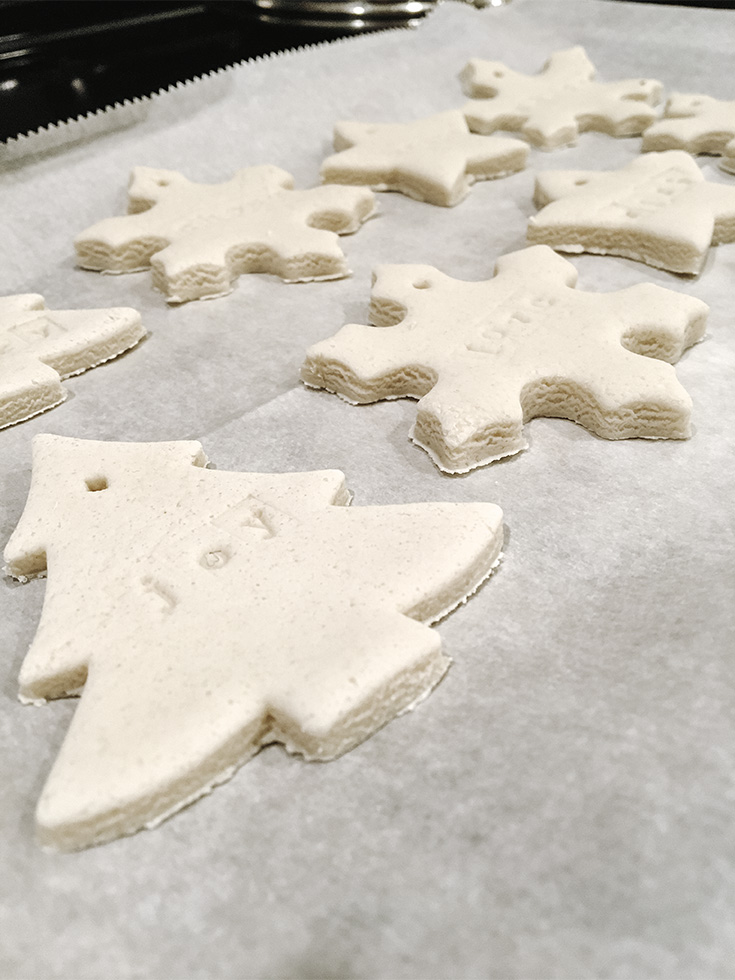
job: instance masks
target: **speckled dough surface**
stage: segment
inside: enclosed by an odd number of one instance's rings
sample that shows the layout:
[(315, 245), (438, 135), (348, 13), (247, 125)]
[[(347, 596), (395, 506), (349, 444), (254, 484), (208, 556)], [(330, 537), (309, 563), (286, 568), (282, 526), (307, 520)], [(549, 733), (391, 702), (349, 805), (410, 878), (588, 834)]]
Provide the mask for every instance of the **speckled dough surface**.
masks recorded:
[(461, 111), (455, 109), (413, 122), (380, 124), (348, 122), (336, 123), (334, 135), (335, 154), (324, 161), (321, 170), (323, 181), (344, 184), (367, 184), (377, 191), (396, 190), (410, 197), (436, 205), (454, 206), (468, 194), (472, 183), (477, 180), (495, 178), (516, 172), (525, 166), (529, 148), (520, 140), (471, 134)]
[(137, 344), (146, 334), (137, 311), (129, 308), (48, 311), (40, 294), (21, 294), (0, 298), (0, 428), (25, 420), (63, 402), (67, 396), (60, 381), (104, 363)]
[(471, 59), (460, 74), (465, 92), (474, 98), (463, 109), (471, 130), (480, 133), (490, 133), (502, 129), (521, 132), (529, 141), (545, 150), (576, 142), (579, 132), (596, 130), (615, 136), (639, 135), (657, 116), (652, 107), (661, 99), (662, 85), (658, 81), (644, 78), (602, 83), (594, 81), (595, 69), (581, 46), (553, 53), (539, 75), (529, 76), (510, 69), (502, 62)]
[(243, 169), (222, 184), (197, 184), (176, 171), (137, 167), (132, 172), (129, 189), (129, 214), (100, 221), (75, 237), (78, 264), (87, 269), (111, 272), (134, 272), (151, 266), (154, 285), (173, 303), (228, 294), (240, 273), (267, 272), (289, 281), (303, 282), (344, 277), (350, 273), (337, 236), (354, 232), (374, 211), (374, 197), (368, 188), (322, 187), (294, 191), (292, 176), (276, 166), (264, 165)]
[(691, 402), (671, 367), (685, 348), (702, 338), (708, 307), (700, 301), (647, 283), (604, 295), (575, 291), (576, 268), (548, 248), (539, 246), (500, 257), (493, 281), (460, 282), (427, 265), (383, 266), (376, 270), (371, 307), (372, 326), (351, 324), (308, 350), (301, 377), (309, 386), (326, 388), (357, 404), (402, 397), (420, 398), (412, 440), (427, 451), (442, 470), (458, 474), (525, 448), (523, 422), (539, 415), (575, 420), (604, 438), (688, 438)]
[(528, 242), (547, 244), (558, 250), (574, 253), (585, 252), (618, 255), (677, 273), (696, 274), (702, 269), (710, 245), (735, 241), (735, 186), (706, 181), (695, 160), (685, 151), (672, 150), (642, 155), (616, 171), (548, 171), (540, 173), (536, 178), (535, 203), (543, 210), (528, 220)]
[(671, 149), (683, 149), (695, 154), (711, 154), (721, 156), (720, 164), (726, 171), (735, 172), (735, 101), (720, 100), (704, 94), (673, 93), (667, 102), (663, 119), (653, 124), (643, 135), (643, 149), (657, 151)]
[[(582, 43), (602, 80), (650, 75), (675, 90), (735, 99), (732, 65), (735, 10), (607, 0), (521, 0), (485, 9), (447, 0), (410, 31), (385, 31), (252, 61), (144, 101), (0, 146), (4, 229), (0, 243), (5, 293), (41, 293), (52, 308), (133, 306), (151, 337), (119, 360), (63, 383), (71, 395), (60, 408), (0, 431), (0, 553), (21, 519), (31, 480), (31, 436), (42, 432), (113, 441), (199, 440), (218, 470), (270, 473), (339, 469), (356, 495), (355, 508), (420, 501), (492, 501), (504, 510), (506, 559), (467, 604), (434, 626), (454, 663), (427, 699), (333, 763), (306, 763), (274, 744), (258, 752), (232, 779), (155, 829), (70, 855), (45, 853), (35, 841), (34, 808), (80, 701), (71, 697), (35, 709), (17, 701), (18, 677), (54, 576), (0, 587), (0, 826), (0, 976), (35, 980), (313, 978), (493, 978), (699, 980), (731, 977), (735, 960), (735, 845), (731, 828), (735, 746), (732, 719), (735, 468), (735, 326), (732, 309), (735, 244), (712, 248), (696, 281), (619, 257), (572, 255), (580, 290), (609, 295), (649, 282), (708, 303), (707, 335), (676, 362), (676, 375), (693, 402), (689, 440), (605, 440), (564, 419), (538, 418), (524, 426), (529, 450), (450, 479), (407, 438), (418, 408), (410, 398), (353, 407), (335, 395), (297, 383), (306, 349), (350, 323), (367, 324), (372, 269), (379, 263), (429, 265), (462, 282), (488, 280), (497, 257), (524, 247), (536, 170), (610, 171), (641, 155), (641, 141), (585, 132), (574, 147), (549, 154), (531, 147), (526, 171), (477, 184), (457, 208), (422, 205), (398, 193), (376, 195), (380, 215), (341, 243), (354, 276), (330, 282), (288, 286), (272, 275), (243, 276), (225, 299), (171, 306), (151, 287), (150, 272), (113, 277), (75, 269), (71, 238), (103, 217), (125, 213), (127, 176), (138, 163), (181, 171), (195, 181), (213, 183), (267, 160), (293, 173), (296, 188), (315, 187), (337, 120), (400, 121), (463, 106), (457, 72), (477, 54), (534, 75), (552, 52)], [(711, 156), (696, 161), (709, 181), (735, 185)]]
[(42, 619), (21, 671), (21, 699), (39, 701), (82, 691), (82, 699), (37, 807), (39, 840), (56, 849), (80, 848), (151, 826), (224, 781), (264, 744), (276, 741), (309, 759), (331, 760), (425, 697), (449, 666), (437, 633), (427, 627), (473, 593), (498, 562), (503, 538), (502, 513), (494, 504), (419, 504), (350, 508), (342, 474), (336, 471), (271, 475), (209, 471), (199, 443), (109, 444), (42, 435), (35, 440), (32, 484), (25, 511), (5, 551), (8, 573), (23, 579), (49, 569)]

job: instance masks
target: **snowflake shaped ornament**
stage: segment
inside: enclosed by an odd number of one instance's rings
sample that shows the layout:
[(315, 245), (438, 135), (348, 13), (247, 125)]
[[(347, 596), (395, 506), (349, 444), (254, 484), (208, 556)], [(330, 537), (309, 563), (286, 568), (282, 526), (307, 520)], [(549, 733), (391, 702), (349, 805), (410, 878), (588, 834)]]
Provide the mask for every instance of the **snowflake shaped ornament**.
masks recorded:
[(671, 367), (685, 348), (702, 337), (708, 308), (700, 300), (647, 283), (604, 295), (574, 291), (577, 275), (573, 265), (542, 245), (503, 256), (497, 261), (494, 280), (475, 282), (458, 281), (427, 265), (380, 266), (376, 271), (371, 304), (371, 326), (351, 324), (308, 350), (301, 377), (307, 385), (327, 389), (356, 404), (391, 398), (420, 398), (412, 438), (444, 472), (461, 473), (524, 449), (523, 423), (537, 415), (575, 420), (603, 438), (688, 438), (691, 402)]
[(22, 579), (49, 569), (41, 623), (21, 669), (21, 699), (36, 701), (81, 692), (81, 700), (37, 807), (40, 842), (60, 850), (84, 847), (152, 826), (225, 780), (264, 745), (276, 741), (309, 759), (331, 760), (425, 697), (448, 668), (438, 634), (427, 627), (471, 594), (498, 563), (503, 534), (501, 511), (492, 504), (417, 504), (350, 508), (342, 474), (334, 471), (274, 475), (209, 471), (199, 443), (115, 444), (42, 436), (35, 441), (32, 485), (24, 513), (4, 553), (9, 573)]
[(528, 221), (528, 242), (546, 244), (564, 252), (585, 252), (618, 255), (677, 273), (696, 274), (702, 269), (710, 245), (735, 241), (735, 187), (707, 182), (693, 158), (682, 150), (642, 155), (618, 171), (551, 171), (539, 173), (536, 180), (535, 202), (542, 210)]
[(465, 92), (473, 98), (463, 109), (471, 130), (480, 133), (491, 133), (498, 129), (519, 131), (532, 143), (544, 149), (552, 149), (575, 142), (580, 132), (594, 129), (614, 136), (638, 135), (657, 118), (652, 106), (661, 100), (662, 84), (653, 79), (629, 79), (606, 83), (594, 82), (595, 69), (582, 48), (578, 46), (552, 54), (539, 75), (530, 76), (514, 71), (502, 63), (471, 59), (460, 74)]
[(133, 169), (129, 190), (129, 214), (100, 221), (77, 236), (75, 244), (79, 265), (87, 269), (117, 273), (139, 271), (150, 266), (154, 285), (173, 303), (228, 294), (239, 274), (261, 272), (274, 274), (292, 283), (339, 278), (350, 274), (337, 235), (353, 233), (374, 211), (374, 198), (369, 189), (328, 186), (293, 191), (293, 177), (276, 166), (266, 165), (241, 169), (228, 182), (212, 185), (194, 183), (178, 172), (140, 167)]
[(722, 156), (720, 163), (723, 169), (735, 173), (735, 101), (719, 100), (706, 95), (673, 93), (667, 102), (664, 117), (645, 132), (643, 139), (643, 151), (653, 150), (682, 149), (694, 154), (710, 154)]
[(121, 308), (55, 311), (46, 309), (43, 297), (37, 294), (22, 294), (0, 298), (0, 428), (28, 419), (63, 402), (67, 395), (60, 381), (102, 364), (137, 344), (146, 334), (137, 311), (130, 308)]
[(334, 128), (334, 146), (338, 152), (324, 161), (321, 170), (323, 181), (341, 184), (368, 184), (376, 191), (394, 190), (421, 201), (444, 206), (454, 206), (467, 195), (474, 180), (502, 177), (525, 167), (529, 147), (520, 140), (487, 137), (470, 133), (462, 113), (456, 109), (406, 124), (366, 124), (355, 122), (340, 122)]

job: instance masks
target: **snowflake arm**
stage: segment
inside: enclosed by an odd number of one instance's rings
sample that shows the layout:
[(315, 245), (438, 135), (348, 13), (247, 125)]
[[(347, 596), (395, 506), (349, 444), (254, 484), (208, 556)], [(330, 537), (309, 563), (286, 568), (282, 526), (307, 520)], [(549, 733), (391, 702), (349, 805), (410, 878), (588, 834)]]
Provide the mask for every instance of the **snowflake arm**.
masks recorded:
[(567, 171), (541, 171), (535, 177), (534, 204), (540, 209), (553, 202), (566, 197), (575, 192), (576, 188), (591, 185), (595, 180), (599, 180), (602, 175), (599, 171), (579, 170), (571, 170)]
[(643, 151), (654, 150), (681, 149), (696, 154), (712, 154), (722, 156), (721, 166), (729, 170), (735, 158), (735, 101), (722, 101), (706, 95), (696, 94), (673, 93), (667, 103), (664, 116), (645, 132), (643, 142)]
[(0, 356), (0, 429), (30, 418), (62, 403), (66, 398), (66, 393), (61, 383), (61, 379), (58, 373), (33, 356), (25, 354), (6, 354)]
[(576, 267), (549, 248), (529, 248), (520, 250), (497, 257), (494, 269), (494, 275), (517, 280), (521, 288), (531, 279), (551, 289), (565, 286), (572, 289), (576, 286), (578, 278)]
[[(699, 299), (649, 283), (642, 283), (610, 295), (611, 303), (625, 325), (620, 337), (621, 343), (632, 352), (666, 361), (672, 365), (678, 361), (686, 349), (699, 342), (704, 336), (709, 307)], [(631, 318), (630, 310), (635, 310), (635, 318)]]
[(713, 244), (729, 243), (735, 241), (735, 187), (729, 185), (708, 183), (697, 189), (701, 199), (703, 208), (710, 209), (714, 215), (714, 226), (712, 238)]
[(430, 391), (418, 403), (416, 421), (410, 435), (413, 442), (425, 450), (440, 469), (450, 473), (465, 473), (477, 467), (522, 451), (528, 445), (523, 434), (524, 413), (521, 400), (522, 384), (519, 378), (506, 378), (502, 387), (489, 384), (481, 363), (473, 364), (468, 363), (460, 377), (441, 377)]
[[(163, 204), (172, 192), (177, 196), (182, 192), (186, 192), (194, 186), (193, 182), (179, 172), (165, 169), (136, 166), (131, 172), (128, 185), (128, 215), (141, 213), (150, 209), (157, 205)], [(281, 186), (292, 186), (292, 182), (281, 183)]]
[(332, 391), (353, 404), (367, 404), (386, 398), (412, 397), (417, 398), (426, 393), (436, 381), (436, 374), (423, 363), (417, 350), (412, 360), (410, 339), (405, 331), (398, 327), (378, 331), (374, 327), (356, 324), (346, 324), (336, 335), (309, 348), (301, 372), (301, 379), (307, 386)]
[(102, 219), (75, 237), (75, 246), (79, 265), (85, 269), (118, 273), (139, 271), (149, 266), (151, 257), (162, 249), (194, 222), (203, 218), (215, 204), (212, 188), (206, 185), (197, 185), (178, 172), (137, 166), (131, 173), (128, 190), (128, 215)]

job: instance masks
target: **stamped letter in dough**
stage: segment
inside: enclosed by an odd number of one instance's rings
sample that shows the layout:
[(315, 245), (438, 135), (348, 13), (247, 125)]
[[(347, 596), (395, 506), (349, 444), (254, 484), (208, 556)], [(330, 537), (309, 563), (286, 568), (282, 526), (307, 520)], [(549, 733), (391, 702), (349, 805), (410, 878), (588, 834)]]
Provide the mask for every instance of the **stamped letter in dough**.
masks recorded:
[(544, 149), (551, 149), (575, 142), (580, 132), (594, 129), (614, 136), (638, 135), (657, 118), (652, 107), (661, 99), (662, 85), (653, 79), (633, 79), (604, 83), (594, 81), (595, 70), (582, 47), (573, 47), (553, 54), (539, 75), (529, 76), (514, 71), (502, 63), (471, 59), (460, 74), (466, 94), (474, 98), (463, 109), (471, 130), (480, 133), (491, 133), (498, 129), (519, 131), (532, 143)]
[(150, 827), (227, 779), (263, 745), (276, 741), (308, 759), (332, 760), (423, 699), (448, 669), (437, 632), (427, 627), (473, 593), (498, 562), (503, 536), (501, 510), (493, 505), (428, 503), (350, 508), (342, 473), (334, 471), (274, 475), (210, 471), (199, 443), (120, 444), (41, 436), (35, 440), (31, 489), (23, 515), (4, 553), (8, 573), (21, 579), (49, 570), (41, 622), (20, 673), (21, 700), (39, 701), (81, 691), (82, 698), (38, 804), (37, 821), (41, 843), (59, 849), (80, 848)]
[(642, 155), (618, 171), (549, 171), (540, 173), (536, 179), (535, 202), (542, 210), (528, 221), (528, 242), (545, 244), (564, 252), (585, 252), (618, 255), (677, 273), (696, 274), (702, 269), (710, 245), (735, 241), (735, 187), (706, 181), (695, 160), (687, 152), (673, 150)]
[(488, 137), (470, 133), (462, 112), (456, 109), (406, 124), (368, 124), (342, 121), (335, 126), (334, 145), (338, 152), (324, 161), (321, 170), (323, 181), (341, 184), (366, 184), (379, 191), (394, 190), (421, 201), (444, 206), (454, 206), (465, 197), (474, 181), (504, 176), (522, 169), (527, 161), (528, 145), (519, 140)]
[(411, 397), (420, 399), (412, 437), (444, 472), (461, 473), (524, 449), (523, 422), (537, 416), (570, 418), (606, 439), (689, 437), (691, 400), (679, 383), (671, 363), (703, 335), (708, 307), (697, 299), (647, 283), (613, 293), (597, 294), (575, 291), (576, 268), (549, 248), (538, 246), (500, 257), (492, 281), (460, 282), (426, 265), (396, 265), (377, 268), (371, 303), (371, 326), (348, 324), (333, 337), (310, 348), (301, 375), (307, 385), (333, 391), (352, 403), (367, 403), (388, 398)]
[(137, 344), (146, 334), (137, 311), (130, 308), (120, 308), (54, 311), (46, 309), (43, 297), (37, 294), (22, 294), (0, 298), (0, 428), (25, 420), (63, 402), (67, 395), (60, 381), (102, 364)]
[(721, 168), (735, 173), (735, 101), (722, 101), (706, 95), (673, 93), (667, 102), (664, 118), (653, 125), (644, 133), (643, 150), (683, 149), (695, 154), (706, 154), (721, 155)]
[(88, 269), (118, 273), (138, 271), (151, 266), (153, 283), (173, 303), (228, 294), (240, 273), (270, 272), (292, 283), (339, 278), (350, 275), (337, 235), (353, 233), (374, 210), (374, 197), (370, 189), (329, 186), (294, 191), (292, 176), (272, 164), (242, 169), (228, 182), (211, 185), (194, 183), (178, 172), (140, 167), (134, 168), (129, 188), (129, 214), (100, 221), (77, 236), (75, 243), (79, 265)]

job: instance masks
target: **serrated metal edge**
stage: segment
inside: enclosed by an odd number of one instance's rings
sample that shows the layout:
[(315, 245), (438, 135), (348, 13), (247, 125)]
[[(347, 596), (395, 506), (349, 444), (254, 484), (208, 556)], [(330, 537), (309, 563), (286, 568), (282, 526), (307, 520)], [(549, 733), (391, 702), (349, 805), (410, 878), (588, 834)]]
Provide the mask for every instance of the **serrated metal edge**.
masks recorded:
[(0, 141), (0, 171), (3, 166), (79, 142), (88, 138), (117, 130), (146, 117), (150, 105), (161, 98), (178, 93), (204, 82), (225, 76), (237, 69), (276, 60), (288, 55), (332, 46), (365, 41), (376, 36), (417, 29), (400, 25), (394, 25), (365, 33), (333, 39), (327, 39), (274, 52), (269, 52), (239, 61), (171, 84), (146, 95), (112, 103), (94, 110), (54, 122)]

